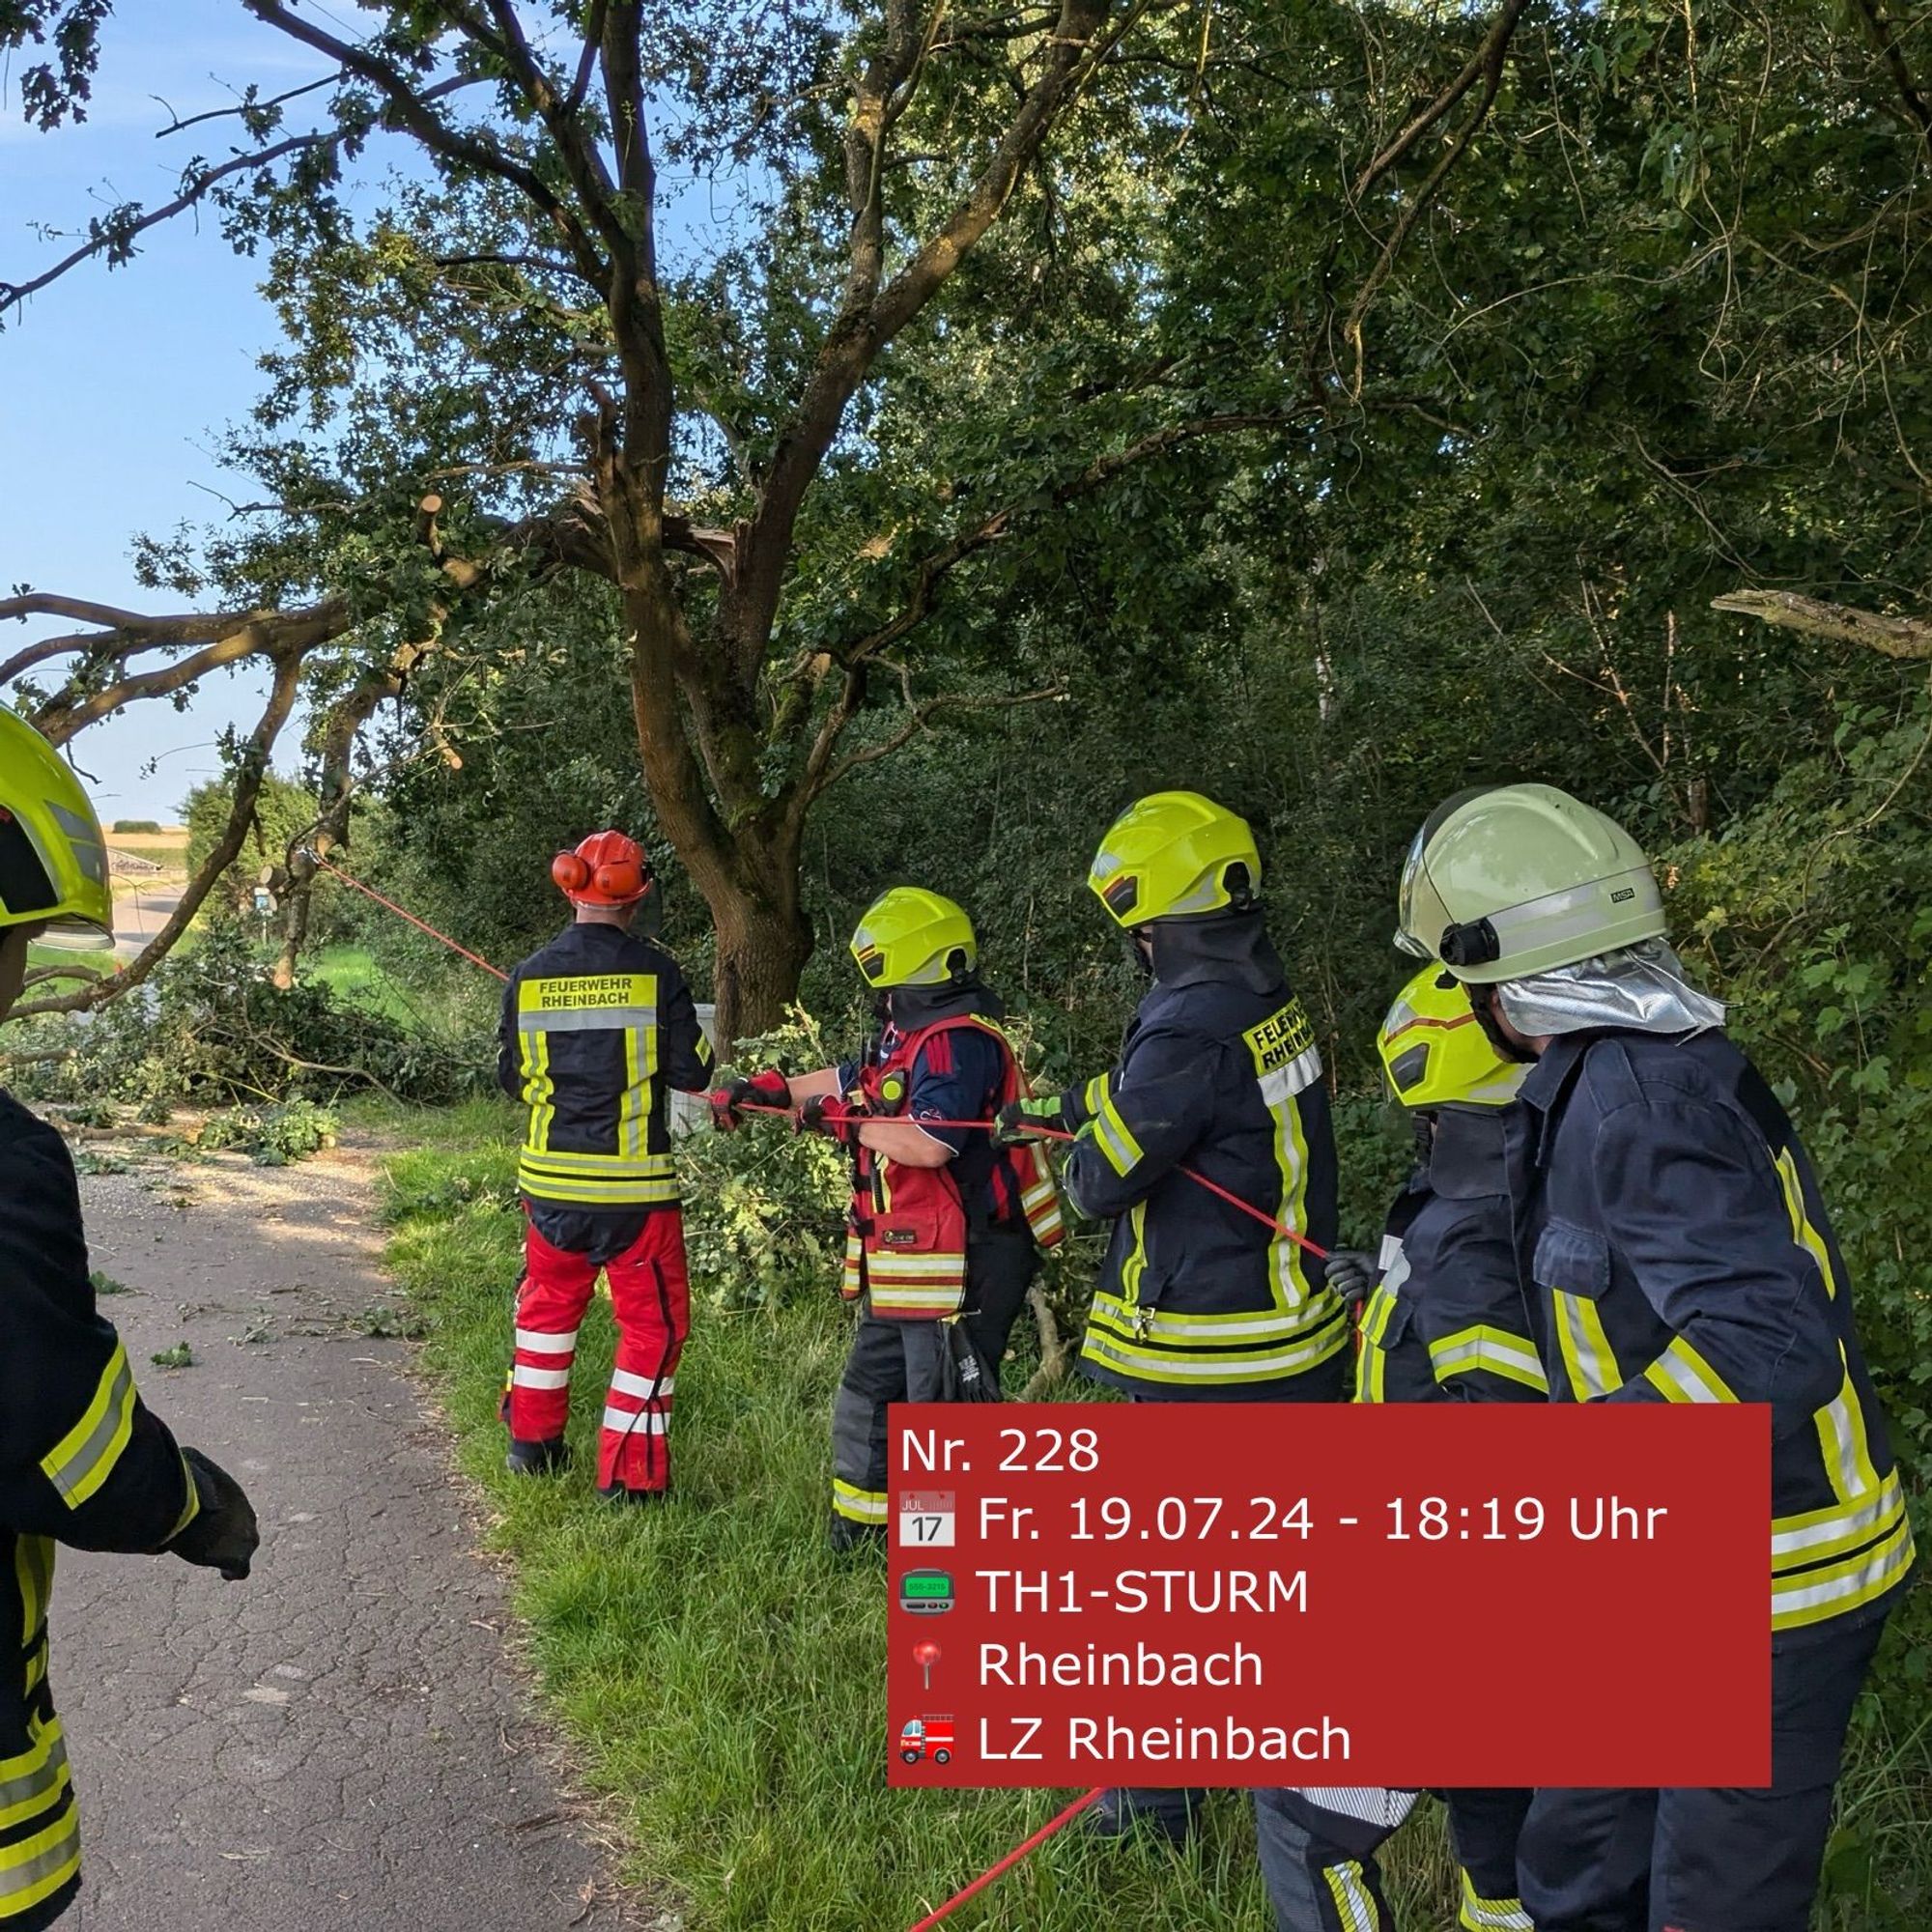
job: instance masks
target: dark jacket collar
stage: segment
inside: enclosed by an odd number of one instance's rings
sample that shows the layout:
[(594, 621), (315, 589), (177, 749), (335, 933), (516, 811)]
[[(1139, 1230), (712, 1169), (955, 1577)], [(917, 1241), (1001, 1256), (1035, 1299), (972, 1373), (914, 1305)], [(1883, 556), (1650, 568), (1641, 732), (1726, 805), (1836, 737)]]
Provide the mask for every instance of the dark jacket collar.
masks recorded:
[(1155, 921), (1150, 925), (1156, 990), (1174, 990), (1208, 982), (1236, 985), (1262, 995), (1283, 988), (1286, 977), (1259, 909), (1195, 919)]
[(957, 984), (940, 987), (901, 987), (891, 991), (891, 1026), (897, 1034), (910, 1034), (937, 1022), (964, 1015), (976, 1015), (996, 1021), (1005, 1015), (1005, 1007), (997, 995), (975, 977)]

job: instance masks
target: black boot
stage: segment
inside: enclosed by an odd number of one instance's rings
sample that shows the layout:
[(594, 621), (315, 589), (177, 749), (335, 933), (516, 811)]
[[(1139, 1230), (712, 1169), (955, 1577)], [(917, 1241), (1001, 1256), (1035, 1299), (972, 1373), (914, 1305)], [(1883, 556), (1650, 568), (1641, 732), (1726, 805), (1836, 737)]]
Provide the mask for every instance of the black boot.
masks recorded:
[(1196, 1828), (1202, 1793), (1186, 1789), (1109, 1788), (1085, 1815), (1085, 1830), (1091, 1838), (1116, 1842), (1146, 1833), (1181, 1847)]
[(540, 1441), (511, 1440), (505, 1463), (509, 1473), (526, 1476), (560, 1474), (569, 1467), (571, 1459), (569, 1448), (562, 1437)]
[(828, 1540), (834, 1554), (846, 1555), (872, 1548), (884, 1548), (888, 1540), (885, 1524), (861, 1523), (834, 1513), (829, 1521)]
[(598, 1495), (605, 1501), (618, 1506), (650, 1504), (668, 1499), (668, 1490), (646, 1490), (633, 1489), (620, 1484), (612, 1484), (599, 1487)]

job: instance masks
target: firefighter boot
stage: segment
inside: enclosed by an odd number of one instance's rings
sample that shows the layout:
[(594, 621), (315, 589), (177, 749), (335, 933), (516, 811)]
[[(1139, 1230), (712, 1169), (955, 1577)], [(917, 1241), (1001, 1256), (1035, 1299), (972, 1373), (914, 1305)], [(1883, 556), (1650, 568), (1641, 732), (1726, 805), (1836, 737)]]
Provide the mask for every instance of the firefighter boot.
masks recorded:
[(654, 1503), (666, 1500), (668, 1495), (668, 1488), (649, 1490), (631, 1488), (621, 1483), (613, 1483), (600, 1487), (597, 1492), (601, 1499), (615, 1506)]
[(528, 1441), (512, 1438), (504, 1464), (510, 1473), (525, 1476), (562, 1474), (569, 1466), (571, 1459), (569, 1448), (561, 1436), (540, 1441)]
[(1115, 1843), (1147, 1830), (1177, 1847), (1183, 1846), (1195, 1828), (1206, 1792), (1190, 1789), (1151, 1788), (1109, 1788), (1086, 1815), (1085, 1826), (1089, 1838)]
[(862, 1523), (836, 1513), (829, 1518), (828, 1537), (829, 1547), (835, 1555), (847, 1555), (872, 1548), (885, 1548), (887, 1541), (887, 1531), (884, 1523)]

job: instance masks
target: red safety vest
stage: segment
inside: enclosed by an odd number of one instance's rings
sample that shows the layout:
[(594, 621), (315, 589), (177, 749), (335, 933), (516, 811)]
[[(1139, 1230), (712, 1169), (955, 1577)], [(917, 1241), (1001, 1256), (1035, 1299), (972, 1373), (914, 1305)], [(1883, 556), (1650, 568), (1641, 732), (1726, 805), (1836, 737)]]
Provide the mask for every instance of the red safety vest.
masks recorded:
[[(883, 1320), (943, 1320), (959, 1312), (966, 1291), (968, 1217), (952, 1165), (924, 1169), (891, 1160), (861, 1145), (855, 1147), (853, 1194), (840, 1293), (849, 1301), (868, 1290), (870, 1312)], [(947, 1017), (905, 1036), (886, 1059), (863, 1069), (859, 1086), (870, 1112), (888, 1118), (902, 1111), (910, 1093), (914, 1063), (923, 1044), (942, 1032), (968, 1027), (980, 1027), (1000, 1043), (1005, 1072), (996, 1107), (1027, 1095), (1031, 1091), (1009, 1043), (996, 1025), (980, 1015)], [(1058, 1245), (1065, 1234), (1057, 1187), (1042, 1146), (1037, 1143), (1000, 1150), (1034, 1238), (1042, 1249)]]

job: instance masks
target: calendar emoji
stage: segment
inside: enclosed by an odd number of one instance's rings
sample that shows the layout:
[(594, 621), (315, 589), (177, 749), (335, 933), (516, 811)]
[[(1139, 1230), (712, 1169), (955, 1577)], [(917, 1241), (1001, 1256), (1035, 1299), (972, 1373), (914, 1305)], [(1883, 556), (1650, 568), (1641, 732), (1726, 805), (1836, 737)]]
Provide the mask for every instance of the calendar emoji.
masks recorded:
[(899, 1501), (898, 1543), (901, 1548), (927, 1549), (953, 1546), (955, 1542), (955, 1492), (918, 1492), (902, 1493)]

